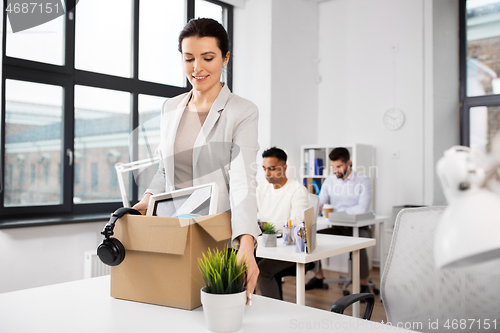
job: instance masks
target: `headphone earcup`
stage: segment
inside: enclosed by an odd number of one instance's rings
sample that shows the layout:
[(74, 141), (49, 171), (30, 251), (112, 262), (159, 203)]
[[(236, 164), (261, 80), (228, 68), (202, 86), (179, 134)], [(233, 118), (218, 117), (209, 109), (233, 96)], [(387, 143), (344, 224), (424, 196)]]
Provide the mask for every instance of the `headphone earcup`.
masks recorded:
[(98, 256), (103, 263), (110, 266), (115, 266), (120, 264), (124, 260), (125, 256), (125, 248), (119, 240), (115, 238), (110, 238), (109, 236), (113, 235), (113, 229), (117, 220), (126, 214), (141, 215), (140, 212), (132, 208), (125, 207), (121, 207), (113, 213), (111, 218), (101, 233), (105, 238), (97, 248), (97, 252)]
[(97, 254), (101, 261), (105, 264), (111, 266), (116, 266), (120, 264), (124, 260), (125, 256), (125, 248), (119, 240), (115, 238), (110, 238), (103, 240), (97, 249)]

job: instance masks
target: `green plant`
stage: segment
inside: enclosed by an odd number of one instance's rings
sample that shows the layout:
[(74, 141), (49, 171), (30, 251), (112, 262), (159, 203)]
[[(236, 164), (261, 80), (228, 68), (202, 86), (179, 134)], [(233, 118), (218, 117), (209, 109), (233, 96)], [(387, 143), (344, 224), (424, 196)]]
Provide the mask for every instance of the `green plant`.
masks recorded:
[(275, 225), (272, 223), (267, 222), (269, 223), (263, 224), (262, 229), (263, 234), (276, 234), (276, 233)]
[(206, 287), (205, 291), (208, 293), (217, 294), (228, 294), (240, 292), (244, 290), (245, 275), (247, 268), (244, 255), (240, 263), (237, 262), (237, 251), (231, 248), (226, 247), (221, 252), (218, 248), (214, 251), (208, 249), (206, 256), (203, 252), (203, 258), (198, 258), (198, 265), (204, 279)]

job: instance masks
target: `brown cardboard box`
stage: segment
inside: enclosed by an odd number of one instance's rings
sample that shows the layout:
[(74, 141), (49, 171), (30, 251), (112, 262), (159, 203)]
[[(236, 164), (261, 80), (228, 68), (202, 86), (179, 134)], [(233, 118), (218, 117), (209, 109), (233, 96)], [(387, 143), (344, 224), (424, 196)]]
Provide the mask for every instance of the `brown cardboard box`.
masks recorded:
[(126, 250), (125, 260), (119, 265), (111, 268), (111, 296), (122, 299), (191, 310), (201, 305), (200, 296), (200, 290), (204, 282), (198, 267), (198, 259), (209, 248), (223, 248), (231, 237), (231, 227), (230, 216), (227, 212), (214, 215), (199, 217), (193, 219), (126, 215), (118, 220), (114, 229), (114, 237), (121, 241)]

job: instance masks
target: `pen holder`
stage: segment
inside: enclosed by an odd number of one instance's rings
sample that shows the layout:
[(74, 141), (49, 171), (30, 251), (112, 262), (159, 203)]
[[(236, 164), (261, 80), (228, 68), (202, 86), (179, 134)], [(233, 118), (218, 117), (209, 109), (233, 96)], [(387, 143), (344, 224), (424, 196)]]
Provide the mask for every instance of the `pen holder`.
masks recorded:
[(283, 239), (284, 245), (294, 245), (295, 243), (294, 229), (293, 225), (292, 227), (283, 226)]

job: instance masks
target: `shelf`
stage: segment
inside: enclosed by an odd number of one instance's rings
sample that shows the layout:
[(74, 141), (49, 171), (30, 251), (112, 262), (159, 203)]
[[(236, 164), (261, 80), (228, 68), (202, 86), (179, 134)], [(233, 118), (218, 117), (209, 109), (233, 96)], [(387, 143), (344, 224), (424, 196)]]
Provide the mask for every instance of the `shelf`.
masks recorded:
[[(349, 150), (352, 164), (354, 170), (360, 172), (369, 172), (368, 175), (372, 181), (372, 191), (374, 191), (375, 185), (375, 176), (369, 174), (374, 164), (374, 148), (370, 145), (352, 143), (351, 144), (321, 145), (315, 144), (301, 145), (300, 150), (300, 167), (301, 179), (306, 181), (306, 187), (310, 193), (315, 193), (315, 190), (311, 187), (312, 180), (323, 183), (325, 179), (334, 174), (332, 173), (329, 159), (329, 155), (335, 147), (344, 147)], [(322, 167), (328, 172), (328, 175), (304, 175), (307, 169), (309, 174), (315, 173), (316, 168), (311, 168), (312, 163), (316, 164), (316, 159), (322, 159), (323, 163)], [(375, 201), (374, 196), (372, 202), (372, 207), (374, 207)], [(312, 152), (308, 152), (311, 150), (315, 150)], [(321, 185), (318, 184), (320, 189)]]

